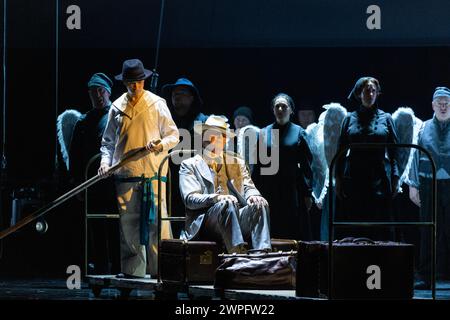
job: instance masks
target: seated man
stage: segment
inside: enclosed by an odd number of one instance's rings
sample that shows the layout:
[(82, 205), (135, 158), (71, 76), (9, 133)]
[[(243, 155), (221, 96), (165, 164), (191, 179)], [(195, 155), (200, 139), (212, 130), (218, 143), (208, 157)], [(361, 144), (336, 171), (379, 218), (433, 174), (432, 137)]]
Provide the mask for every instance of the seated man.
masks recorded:
[(186, 208), (187, 219), (185, 229), (180, 238), (191, 240), (208, 240), (222, 242), (229, 253), (245, 253), (244, 241), (250, 241), (253, 249), (267, 250), (271, 249), (269, 226), (269, 210), (267, 201), (261, 196), (251, 179), (244, 160), (232, 154), (224, 152), (227, 137), (232, 137), (226, 117), (211, 115), (202, 127), (203, 143), (202, 154), (185, 160), (181, 164), (179, 174), (180, 192)]

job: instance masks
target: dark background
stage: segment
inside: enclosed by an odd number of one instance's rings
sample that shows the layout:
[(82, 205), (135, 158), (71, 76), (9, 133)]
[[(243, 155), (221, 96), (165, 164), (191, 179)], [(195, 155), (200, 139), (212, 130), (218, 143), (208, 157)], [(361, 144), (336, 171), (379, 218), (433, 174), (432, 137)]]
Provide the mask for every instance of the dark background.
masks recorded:
[[(269, 105), (271, 98), (280, 91), (290, 94), (300, 108), (303, 101), (312, 101), (319, 114), (321, 105), (334, 101), (346, 105), (346, 98), (354, 83), (359, 77), (369, 75), (379, 79), (382, 87), (381, 108), (391, 113), (401, 106), (411, 106), (422, 120), (431, 117), (431, 96), (436, 86), (450, 86), (450, 0), (418, 1), (376, 1), (381, 9), (382, 29), (371, 31), (366, 28), (366, 8), (373, 3), (365, 0), (316, 1), (236, 0), (166, 0), (157, 70), (160, 75), (159, 86), (186, 75), (197, 85), (205, 102), (204, 113), (224, 114), (230, 117), (237, 106), (245, 104), (254, 109), (257, 125), (264, 126), (272, 121)], [(104, 72), (112, 77), (120, 73), (123, 59), (140, 58), (148, 69), (155, 68), (155, 51), (161, 4), (159, 0), (96, 1), (78, 0), (8, 0), (7, 5), (6, 114), (1, 116), (6, 122), (6, 145), (7, 169), (2, 180), (2, 229), (9, 225), (11, 192), (18, 187), (40, 185), (46, 192), (46, 201), (63, 192), (55, 182), (56, 116), (69, 107), (84, 112), (90, 109), (86, 83), (94, 72)], [(0, 261), (0, 274), (25, 272), (32, 275), (51, 273), (64, 274), (67, 264), (81, 264), (81, 211), (77, 204), (67, 205), (54, 210), (48, 217), (50, 228), (46, 236), (37, 235), (29, 227), (3, 241), (3, 256)], [(81, 30), (67, 30), (66, 25), (66, 8), (73, 3), (81, 7)], [(123, 84), (114, 82), (112, 100), (124, 92)], [(57, 28), (56, 12), (60, 20)]]

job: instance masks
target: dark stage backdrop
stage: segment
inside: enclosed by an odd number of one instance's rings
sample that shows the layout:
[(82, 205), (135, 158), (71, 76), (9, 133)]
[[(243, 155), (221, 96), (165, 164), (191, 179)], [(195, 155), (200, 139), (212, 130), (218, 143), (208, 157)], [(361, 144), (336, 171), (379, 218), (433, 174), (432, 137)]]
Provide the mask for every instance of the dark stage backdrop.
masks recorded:
[[(301, 108), (301, 100), (312, 101), (318, 110), (325, 103), (338, 102), (346, 106), (346, 97), (359, 76), (372, 75), (380, 80), (383, 93), (379, 107), (390, 112), (401, 106), (411, 106), (421, 119), (431, 117), (431, 97), (435, 87), (441, 85), (450, 86), (450, 0), (378, 1), (382, 29), (368, 30), (367, 19), (372, 15), (366, 11), (373, 1), (340, 0), (277, 1), (273, 0), (166, 0), (158, 67), (160, 76), (159, 87), (182, 76), (188, 77), (198, 86), (205, 103), (204, 112), (230, 116), (237, 106), (245, 104), (255, 111), (257, 124), (261, 126), (269, 124), (273, 120), (268, 103), (277, 92), (289, 93)], [(138, 0), (116, 1), (59, 0), (58, 102), (55, 106), (55, 72), (56, 0), (8, 0), (7, 5), (7, 82), (6, 145), (8, 189), (3, 192), (2, 200), (4, 228), (9, 217), (9, 195), (12, 188), (50, 180), (54, 172), (56, 136), (55, 117), (69, 107), (84, 112), (90, 108), (86, 84), (93, 72), (104, 72), (112, 77), (120, 72), (123, 59), (140, 58), (148, 69), (154, 68), (161, 0)], [(65, 233), (61, 231), (54, 236), (48, 255), (53, 251), (68, 256), (70, 251), (63, 249), (70, 239), (61, 239)], [(81, 29), (68, 30), (67, 23), (74, 13), (66, 11), (73, 4), (80, 9)], [(123, 84), (115, 82), (112, 99), (124, 92)], [(74, 224), (68, 236), (77, 237), (77, 213), (73, 213)], [(65, 220), (54, 221), (55, 228)], [(23, 236), (24, 243), (32, 239)]]
[[(431, 116), (430, 97), (436, 85), (449, 85), (450, 63), (450, 23), (447, 14), (450, 10), (450, 2), (445, 0), (419, 1), (378, 1), (380, 29), (370, 30), (366, 25), (373, 12), (366, 13), (371, 1), (343, 0), (339, 1), (311, 0), (304, 1), (248, 0), (166, 0), (162, 28), (158, 70), (161, 84), (174, 81), (180, 76), (187, 76), (198, 86), (205, 101), (205, 112), (231, 115), (235, 107), (245, 104), (253, 108), (259, 125), (265, 125), (272, 120), (268, 101), (280, 90), (292, 95), (299, 105), (303, 99), (313, 102), (318, 107), (332, 101), (346, 103), (345, 99), (357, 77), (371, 75), (380, 79), (384, 95), (380, 106), (389, 112), (402, 105), (411, 106), (421, 118)], [(6, 121), (8, 172), (10, 177), (27, 180), (45, 177), (52, 174), (55, 154), (55, 116), (70, 107), (86, 112), (90, 107), (85, 84), (93, 72), (105, 72), (111, 76), (120, 73), (122, 60), (138, 56), (150, 70), (155, 66), (155, 50), (161, 7), (161, 0), (94, 1), (82, 0), (8, 0), (7, 5), (7, 107)], [(59, 102), (55, 111), (55, 43), (56, 30), (59, 38), (58, 88)], [(79, 9), (79, 29), (68, 29), (74, 17), (73, 5)], [(124, 91), (122, 84), (115, 83), (113, 99)], [(56, 29), (56, 3), (58, 3), (59, 23)]]

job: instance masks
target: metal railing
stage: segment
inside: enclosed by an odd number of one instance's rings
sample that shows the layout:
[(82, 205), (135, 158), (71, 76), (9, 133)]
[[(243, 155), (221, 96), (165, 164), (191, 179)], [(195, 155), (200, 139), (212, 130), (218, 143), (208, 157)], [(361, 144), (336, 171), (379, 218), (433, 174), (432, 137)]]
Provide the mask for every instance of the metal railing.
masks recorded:
[[(16, 224), (4, 230), (0, 231), (0, 240), (15, 232), (47, 213), (51, 210), (63, 203), (104, 178), (99, 175), (98, 174), (69, 191), (48, 204), (32, 213), (21, 220)], [(138, 149), (134, 150), (126, 155), (120, 162), (110, 167), (108, 172), (111, 174), (126, 164), (145, 155), (151, 151), (147, 151), (145, 147), (143, 147)]]
[[(161, 229), (163, 221), (176, 222), (185, 222), (186, 217), (174, 217), (170, 216), (163, 218), (161, 212), (162, 214), (161, 201), (161, 194), (162, 188), (161, 181), (160, 177), (165, 163), (175, 154), (180, 155), (184, 153), (191, 154), (195, 154), (198, 150), (176, 150), (171, 152), (163, 158), (158, 169), (158, 193), (157, 228), (158, 232), (157, 239), (157, 246), (158, 250), (157, 259), (157, 279), (158, 283), (161, 283), (161, 260), (160, 256), (161, 244)], [(167, 188), (170, 193), (171, 185), (170, 172), (170, 168), (168, 168)], [(171, 208), (171, 197), (169, 197), (168, 208)]]
[[(374, 227), (403, 227), (407, 226), (428, 227), (432, 228), (431, 239), (431, 272), (432, 298), (436, 299), (436, 276), (435, 272), (436, 264), (436, 230), (437, 212), (436, 208), (437, 196), (436, 191), (437, 187), (436, 182), (436, 167), (431, 155), (428, 151), (419, 145), (411, 144), (379, 143), (354, 143), (346, 146), (337, 152), (331, 162), (329, 169), (329, 178), (328, 187), (329, 193), (328, 197), (329, 205), (329, 222), (328, 229), (329, 233), (328, 248), (328, 298), (333, 300), (333, 282), (334, 278), (333, 261), (333, 232), (335, 227), (341, 228), (344, 227), (365, 227), (369, 228)], [(426, 154), (430, 161), (432, 169), (432, 188), (431, 193), (432, 199), (431, 203), (432, 209), (432, 222), (342, 222), (334, 222), (333, 181), (333, 170), (338, 160), (347, 150), (354, 149), (362, 149), (366, 148), (373, 149), (382, 148), (414, 148), (419, 150)]]
[[(110, 214), (106, 213), (102, 214), (89, 214), (88, 211), (89, 206), (88, 205), (88, 189), (86, 187), (84, 195), (84, 216), (85, 220), (84, 227), (85, 234), (84, 235), (84, 275), (88, 277), (88, 249), (89, 251), (88, 242), (89, 242), (88, 237), (88, 225), (89, 219), (119, 219), (120, 215), (118, 214)], [(101, 153), (97, 153), (99, 154), (93, 156), (88, 162), (85, 169), (84, 176), (86, 182), (88, 179), (89, 170), (92, 164), (94, 164), (97, 159), (101, 156)]]

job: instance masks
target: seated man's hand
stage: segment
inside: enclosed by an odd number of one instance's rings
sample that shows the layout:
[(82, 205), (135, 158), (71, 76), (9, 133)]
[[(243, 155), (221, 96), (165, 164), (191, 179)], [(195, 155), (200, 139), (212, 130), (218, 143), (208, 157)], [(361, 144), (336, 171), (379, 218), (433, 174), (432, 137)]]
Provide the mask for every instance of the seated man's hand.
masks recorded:
[(146, 149), (151, 152), (159, 153), (159, 152), (163, 151), (163, 146), (160, 142), (160, 140), (153, 140), (146, 145)]
[(219, 195), (217, 198), (217, 202), (223, 201), (227, 201), (232, 202), (236, 204), (238, 204), (238, 201), (236, 197), (232, 195)]
[(268, 206), (268, 201), (267, 203), (266, 199), (261, 196), (250, 196), (247, 201), (248, 205), (252, 206), (256, 206), (258, 210), (259, 209), (263, 208), (264, 206)]
[(110, 166), (106, 164), (101, 164), (98, 170), (98, 175), (103, 178), (105, 178), (111, 175), (111, 173), (109, 173)]

